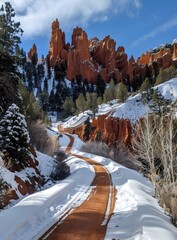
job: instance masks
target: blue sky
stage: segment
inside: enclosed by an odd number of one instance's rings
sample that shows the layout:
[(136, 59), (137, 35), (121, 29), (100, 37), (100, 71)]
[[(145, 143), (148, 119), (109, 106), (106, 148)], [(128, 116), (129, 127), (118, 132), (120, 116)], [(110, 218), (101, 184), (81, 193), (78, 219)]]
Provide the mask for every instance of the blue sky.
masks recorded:
[[(87, 33), (89, 38), (96, 36), (100, 39), (104, 38), (104, 36), (109, 35), (116, 41), (117, 46), (125, 46), (125, 51), (129, 57), (132, 55), (136, 58), (144, 52), (162, 44), (171, 43), (177, 36), (177, 0), (86, 0), (18, 0), (9, 0), (15, 10), (17, 20), (21, 22), (21, 26), (24, 31), (22, 39), (22, 46), (27, 53), (34, 42), (38, 48), (39, 57), (48, 53), (51, 33), (51, 22), (58, 17), (62, 30), (65, 31), (67, 41), (71, 42), (71, 36), (73, 28), (76, 26), (82, 27)], [(3, 4), (6, 1), (2, 0)]]

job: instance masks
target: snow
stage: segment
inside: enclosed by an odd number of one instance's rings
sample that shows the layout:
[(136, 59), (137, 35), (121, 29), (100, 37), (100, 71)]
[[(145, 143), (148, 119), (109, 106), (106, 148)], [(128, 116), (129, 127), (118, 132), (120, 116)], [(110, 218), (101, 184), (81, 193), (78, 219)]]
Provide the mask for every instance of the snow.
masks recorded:
[(176, 43), (177, 43), (177, 39), (174, 39), (171, 44), (172, 45)]
[[(95, 161), (103, 164), (111, 176), (113, 183), (117, 191), (114, 213), (108, 225), (105, 240), (117, 239), (142, 240), (173, 240), (177, 239), (177, 229), (172, 225), (168, 216), (164, 214), (164, 210), (159, 206), (157, 200), (152, 197), (153, 189), (152, 183), (135, 171), (126, 168), (106, 158), (87, 153), (81, 152), (81, 147), (85, 144), (74, 134), (75, 139), (72, 152), (81, 156), (90, 157)], [(75, 157), (68, 157), (67, 162), (71, 169), (71, 175), (64, 180), (58, 182), (57, 184), (50, 188), (26, 197), (12, 208), (5, 210), (0, 213), (0, 239), (5, 240), (37, 239), (51, 226), (60, 218), (63, 219), (75, 208), (88, 198), (94, 188), (90, 186), (95, 174), (92, 166), (82, 160)], [(46, 174), (51, 172), (52, 160), (45, 154), (37, 153), (40, 164), (40, 170)], [(69, 144), (69, 138), (65, 135), (58, 140), (64, 149)], [(102, 225), (106, 223), (109, 213), (109, 203), (108, 205), (106, 215)], [(42, 159), (48, 160), (47, 166), (42, 165)]]
[(177, 99), (177, 78), (174, 78), (170, 80), (155, 87), (153, 88), (155, 89), (157, 88), (158, 90), (162, 95), (165, 99), (172, 100), (174, 103)]
[[(92, 166), (85, 162), (81, 160), (74, 157), (70, 157), (67, 162), (71, 169), (71, 175), (67, 178), (65, 180), (59, 181), (59, 183), (48, 189), (40, 192), (35, 193), (25, 198), (13, 207), (9, 209), (5, 210), (0, 213), (0, 239), (5, 240), (20, 240), (24, 239), (26, 240), (37, 239), (60, 218), (65, 215), (68, 210), (71, 210), (82, 204), (83, 201), (87, 199), (94, 187), (90, 187), (95, 174)], [(82, 184), (80, 181), (82, 178)]]
[(118, 118), (129, 119), (133, 123), (137, 122), (140, 118), (146, 115), (150, 110), (147, 104), (144, 104), (141, 99), (141, 94), (137, 94), (136, 96), (130, 98), (124, 103), (120, 105), (116, 108), (114, 114), (113, 112), (113, 116)]
[(90, 115), (92, 115), (92, 112), (90, 111), (85, 111), (84, 113), (80, 114), (77, 116), (75, 116), (71, 118), (65, 123), (63, 125), (64, 129), (65, 128), (73, 127), (71, 128), (76, 127), (77, 127), (81, 125), (87, 120)]
[[(110, 103), (105, 103), (98, 106), (98, 111), (97, 116), (105, 114), (113, 115), (111, 116), (124, 119), (129, 119), (133, 125), (134, 124), (141, 118), (148, 114), (151, 111), (148, 105), (148, 104), (143, 103), (141, 93), (139, 93), (132, 97), (131, 95), (128, 99), (127, 99), (125, 103), (120, 103), (116, 100), (111, 101)], [(172, 79), (153, 88), (158, 90), (162, 95), (165, 99), (169, 99), (173, 101), (174, 103), (177, 99), (177, 78)], [(85, 112), (71, 118), (63, 124), (64, 129), (65, 128), (72, 128), (77, 127), (83, 124), (89, 116), (91, 116), (94, 114), (90, 111), (85, 111)]]
[(111, 175), (113, 183), (117, 190), (116, 201), (113, 215), (108, 225), (105, 240), (117, 239), (126, 240), (155, 240), (159, 239), (164, 240), (173, 240), (177, 239), (177, 229), (171, 223), (169, 216), (165, 215), (164, 211), (158, 204), (158, 200), (152, 197), (153, 189), (152, 183), (135, 171), (126, 168), (110, 160), (110, 159), (94, 155), (93, 154), (83, 153), (73, 148), (72, 152), (81, 155), (85, 157), (91, 157), (95, 161), (103, 164)]

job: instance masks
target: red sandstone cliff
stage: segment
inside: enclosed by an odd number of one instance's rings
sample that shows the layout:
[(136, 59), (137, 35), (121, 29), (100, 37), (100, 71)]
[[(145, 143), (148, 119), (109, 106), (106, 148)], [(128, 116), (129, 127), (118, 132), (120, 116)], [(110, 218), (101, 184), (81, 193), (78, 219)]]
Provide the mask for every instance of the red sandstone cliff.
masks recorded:
[(63, 32), (62, 31), (59, 24), (58, 19), (56, 19), (52, 24), (52, 28), (51, 37), (49, 53), (50, 59), (50, 63), (53, 68), (57, 60), (63, 59), (66, 60), (67, 58), (67, 50), (65, 48), (65, 33)]
[[(127, 119), (121, 119), (112, 117), (108, 117), (107, 113), (106, 115), (101, 115), (94, 119), (92, 123), (90, 124), (92, 125), (91, 130), (89, 135), (89, 139), (93, 141), (101, 141), (111, 146), (122, 143), (129, 147), (131, 144), (131, 137), (132, 127), (130, 121)], [(85, 125), (83, 125), (76, 128), (71, 129), (73, 128), (64, 129), (65, 131), (73, 134), (77, 134), (82, 140), (85, 140), (85, 129), (89, 126)]]
[(136, 62), (132, 56), (129, 60), (124, 48), (125, 47), (118, 47), (117, 51), (115, 48), (116, 42), (107, 35), (102, 41), (95, 37), (89, 40), (87, 35), (85, 31), (81, 28), (77, 27), (73, 30), (71, 46), (65, 43), (65, 34), (61, 29), (57, 18), (52, 24), (50, 47), (49, 53), (50, 57), (50, 63), (53, 68), (57, 60), (59, 63), (62, 59), (67, 63), (67, 67), (66, 74), (67, 79), (71, 80), (79, 75), (82, 75), (82, 79), (87, 79), (89, 83), (95, 83), (99, 73), (105, 81), (108, 82), (113, 78), (118, 82), (122, 81), (126, 82), (127, 81), (135, 81), (140, 74), (143, 80), (146, 76), (147, 70), (151, 71), (151, 75), (153, 76), (155, 71), (153, 68), (153, 63), (157, 63), (158, 69), (163, 68), (167, 68), (172, 65), (177, 65), (177, 43), (174, 43), (172, 47), (165, 47), (160, 49), (153, 52), (147, 52), (140, 57), (139, 57)]

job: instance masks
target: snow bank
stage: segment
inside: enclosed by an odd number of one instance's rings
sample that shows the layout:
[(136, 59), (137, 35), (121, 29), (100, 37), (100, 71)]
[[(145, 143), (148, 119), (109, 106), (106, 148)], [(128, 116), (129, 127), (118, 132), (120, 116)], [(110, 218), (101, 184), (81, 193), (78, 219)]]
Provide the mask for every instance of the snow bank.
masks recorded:
[(91, 158), (95, 161), (103, 164), (111, 175), (113, 183), (117, 190), (116, 203), (115, 202), (114, 214), (109, 222), (106, 235), (105, 240), (115, 239), (128, 240), (155, 240), (159, 239), (164, 240), (177, 240), (177, 229), (171, 223), (170, 217), (165, 215), (164, 211), (158, 204), (158, 200), (152, 197), (153, 190), (153, 186), (151, 182), (135, 171), (126, 168), (114, 162), (107, 158), (102, 157), (91, 154), (85, 153), (79, 151), (72, 147), (72, 152), (82, 156)]
[(67, 122), (63, 123), (63, 127), (66, 128), (73, 127), (77, 127), (81, 125), (87, 120), (89, 116), (93, 114), (92, 111), (88, 111), (90, 110), (86, 111), (82, 113), (77, 116), (74, 116), (70, 118)]
[(92, 166), (81, 160), (74, 157), (70, 157), (67, 162), (71, 169), (71, 175), (66, 179), (61, 181), (54, 186), (46, 190), (39, 192), (33, 194), (25, 198), (13, 207), (9, 209), (5, 210), (0, 213), (0, 240), (26, 240), (37, 239), (49, 228), (56, 222), (58, 218), (62, 216), (68, 209), (72, 209), (80, 205), (83, 201), (87, 199), (92, 189), (90, 185), (94, 177), (94, 171)]

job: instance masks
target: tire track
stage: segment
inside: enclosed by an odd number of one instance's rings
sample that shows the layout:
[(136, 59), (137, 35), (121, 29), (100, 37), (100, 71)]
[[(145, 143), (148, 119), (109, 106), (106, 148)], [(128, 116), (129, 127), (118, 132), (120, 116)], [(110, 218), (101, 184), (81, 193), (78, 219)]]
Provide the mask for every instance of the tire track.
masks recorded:
[(66, 215), (59, 219), (57, 223), (52, 226), (40, 239), (59, 240), (88, 240), (100, 240), (104, 239), (106, 233), (107, 225), (113, 213), (114, 206), (115, 202), (115, 196), (116, 192), (114, 187), (112, 186), (112, 182), (111, 177), (105, 168), (105, 167), (89, 158), (83, 157), (76, 154), (72, 154), (70, 151), (73, 145), (74, 139), (70, 134), (65, 134), (70, 138), (70, 142), (66, 150), (66, 152), (76, 157), (86, 161), (94, 167), (95, 173), (95, 177), (91, 185), (95, 187), (94, 188), (89, 198), (78, 207), (72, 211), (68, 211)]

